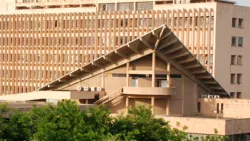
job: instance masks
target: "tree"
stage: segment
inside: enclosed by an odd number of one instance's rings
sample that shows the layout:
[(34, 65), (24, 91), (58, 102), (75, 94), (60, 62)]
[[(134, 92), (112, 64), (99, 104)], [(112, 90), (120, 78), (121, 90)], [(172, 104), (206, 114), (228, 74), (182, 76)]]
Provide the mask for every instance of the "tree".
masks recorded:
[(33, 122), (33, 139), (37, 140), (46, 141), (52, 140), (55, 141), (71, 141), (80, 140), (84, 137), (83, 133), (85, 128), (84, 127), (85, 123), (82, 117), (82, 114), (79, 109), (75, 102), (70, 101), (66, 101), (64, 102), (59, 102), (57, 106), (47, 105), (49, 106), (39, 107), (35, 107), (30, 113), (31, 118)]
[[(110, 112), (104, 105), (100, 106), (92, 107), (84, 111), (80, 111), (79, 107), (75, 102), (69, 101), (63, 101), (54, 106), (48, 105), (41, 107), (35, 107), (29, 112), (21, 112), (8, 108), (7, 104), (0, 105), (0, 141), (4, 140), (9, 141), (37, 140), (40, 141), (75, 141), (79, 140), (92, 141), (165, 141), (194, 141), (199, 139), (187, 135), (184, 131), (188, 128), (184, 126), (182, 130), (171, 128), (168, 122), (166, 122), (162, 119), (156, 118), (151, 114), (151, 110), (149, 108), (141, 107), (136, 107), (130, 108), (128, 114), (115, 117), (111, 117)], [(207, 136), (202, 141), (221, 141), (225, 140), (225, 137), (216, 135), (218, 133), (215, 129), (215, 135)]]
[(2, 104), (4, 105), (0, 105), (0, 126), (1, 124), (0, 133), (0, 138), (1, 140), (16, 141), (30, 140), (30, 131), (31, 125), (30, 120), (27, 113), (22, 113), (17, 111), (13, 109), (8, 108), (7, 104)]
[(129, 141), (127, 140), (148, 141), (163, 141), (167, 140), (176, 141), (180, 141), (186, 138), (186, 134), (184, 132), (177, 129), (172, 130), (168, 122), (164, 122), (163, 119), (153, 118), (155, 117), (151, 114), (151, 110), (149, 108), (141, 107), (132, 107), (134, 108), (130, 108), (127, 116), (120, 116), (114, 119), (114, 121), (113, 125), (111, 129), (111, 133), (116, 136), (117, 140), (122, 140)]

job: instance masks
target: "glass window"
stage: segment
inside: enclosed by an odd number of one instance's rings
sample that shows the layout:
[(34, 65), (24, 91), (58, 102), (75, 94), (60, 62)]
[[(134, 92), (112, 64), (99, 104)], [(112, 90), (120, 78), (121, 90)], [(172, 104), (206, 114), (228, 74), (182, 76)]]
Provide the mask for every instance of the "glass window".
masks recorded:
[(237, 84), (241, 84), (242, 82), (242, 74), (237, 74)]
[(237, 65), (242, 65), (242, 56), (240, 54), (237, 58)]
[(231, 84), (235, 84), (235, 74), (233, 74), (235, 73), (231, 74)]
[(230, 92), (230, 96), (233, 98), (235, 98), (235, 92)]
[(153, 2), (137, 2), (136, 5), (136, 10), (140, 11), (141, 10), (148, 10), (153, 9)]
[(118, 11), (133, 11), (134, 9), (134, 3), (130, 2), (131, 3), (118, 3), (117, 8)]
[(232, 18), (232, 27), (236, 27), (237, 22), (237, 18)]
[(238, 26), (239, 28), (243, 28), (244, 27), (243, 23), (243, 19), (239, 19)]
[(200, 113), (201, 111), (201, 103), (199, 101), (197, 104), (197, 112)]
[(223, 113), (224, 108), (224, 104), (222, 102), (221, 104), (221, 113)]
[(165, 79), (160, 79), (162, 80), (157, 80), (157, 87), (162, 87), (163, 88), (167, 87), (167, 80)]
[(232, 38), (231, 45), (232, 46), (236, 46), (237, 40), (237, 38), (233, 36)]
[(235, 55), (231, 55), (231, 65), (235, 65), (236, 63), (236, 59)]
[(241, 92), (237, 92), (237, 96), (236, 94), (237, 98), (241, 98), (242, 94)]
[(219, 103), (217, 103), (217, 114), (219, 114)]
[(138, 79), (136, 78), (132, 78), (132, 87), (138, 87)]
[(241, 47), (243, 46), (243, 37), (238, 37), (238, 46)]
[(115, 4), (113, 3), (101, 3), (103, 4), (99, 4), (99, 11), (115, 11)]

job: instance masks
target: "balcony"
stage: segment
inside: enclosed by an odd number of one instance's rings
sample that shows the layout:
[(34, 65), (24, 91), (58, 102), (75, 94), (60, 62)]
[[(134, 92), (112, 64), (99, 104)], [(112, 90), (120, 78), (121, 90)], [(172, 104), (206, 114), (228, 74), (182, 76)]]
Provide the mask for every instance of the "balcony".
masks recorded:
[(176, 91), (174, 87), (169, 88), (157, 87), (123, 87), (122, 90), (122, 94), (129, 95), (142, 95), (146, 96), (144, 95), (158, 96), (162, 96), (175, 95), (176, 93)]

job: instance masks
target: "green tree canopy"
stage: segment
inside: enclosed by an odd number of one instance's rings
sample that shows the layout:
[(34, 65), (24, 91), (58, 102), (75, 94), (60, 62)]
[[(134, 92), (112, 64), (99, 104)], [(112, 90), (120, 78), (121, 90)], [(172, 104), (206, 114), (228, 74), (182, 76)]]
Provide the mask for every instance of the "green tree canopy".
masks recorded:
[[(111, 117), (110, 112), (105, 106), (100, 106), (92, 107), (85, 111), (81, 111), (76, 103), (71, 101), (63, 101), (65, 102), (60, 102), (56, 105), (48, 105), (41, 107), (35, 107), (29, 112), (21, 112), (8, 108), (7, 104), (0, 105), (0, 140), (13, 141), (27, 141), (31, 140), (42, 141), (94, 141), (163, 141), (184, 141), (182, 140), (191, 141), (198, 139), (188, 136), (184, 131), (188, 128), (184, 126), (182, 130), (172, 129), (169, 124), (162, 119), (156, 118), (151, 114), (151, 110), (149, 108), (141, 107), (136, 107), (130, 108), (128, 114), (115, 117)], [(225, 140), (225, 137), (219, 136), (215, 134), (215, 135), (205, 137), (203, 141), (221, 141)]]

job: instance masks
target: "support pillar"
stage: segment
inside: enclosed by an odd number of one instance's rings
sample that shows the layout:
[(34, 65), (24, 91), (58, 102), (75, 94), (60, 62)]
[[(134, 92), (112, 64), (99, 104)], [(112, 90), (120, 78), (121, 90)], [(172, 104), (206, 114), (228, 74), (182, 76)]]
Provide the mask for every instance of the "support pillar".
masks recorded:
[(152, 87), (155, 87), (155, 68), (156, 58), (156, 54), (154, 51), (152, 54)]
[(129, 100), (129, 97), (126, 96), (126, 103), (125, 108), (126, 112), (125, 110), (125, 115), (129, 114), (128, 113)]
[(167, 101), (166, 106), (166, 115), (168, 115), (169, 117), (170, 113), (170, 100), (171, 102), (170, 98), (171, 99), (170, 95), (168, 98), (167, 96), (166, 103)]
[(129, 85), (129, 63), (127, 63), (126, 66), (126, 87), (130, 86)]
[(171, 82), (170, 73), (171, 75), (170, 70), (170, 63), (168, 61), (167, 66), (167, 88), (171, 87)]
[(151, 97), (151, 111), (154, 116), (154, 112), (155, 102), (155, 97)]
[(104, 84), (105, 86), (104, 82), (105, 84), (104, 80), (105, 82), (104, 74), (104, 70), (102, 70), (101, 79), (101, 87), (104, 88)]

